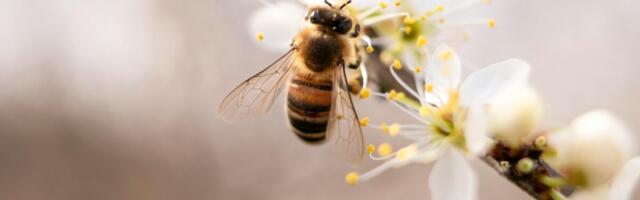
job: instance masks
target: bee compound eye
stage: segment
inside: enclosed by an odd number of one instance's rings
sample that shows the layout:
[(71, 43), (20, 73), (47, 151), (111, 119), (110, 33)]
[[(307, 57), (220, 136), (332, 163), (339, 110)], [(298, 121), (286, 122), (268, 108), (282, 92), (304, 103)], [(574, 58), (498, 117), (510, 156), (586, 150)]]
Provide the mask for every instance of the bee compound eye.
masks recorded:
[(351, 29), (352, 25), (352, 21), (349, 19), (347, 19), (342, 21), (338, 24), (337, 31), (342, 34), (345, 34)]
[(322, 20), (322, 19), (319, 12), (316, 10), (312, 11), (311, 12), (309, 15), (309, 19), (311, 23), (317, 24), (321, 22)]

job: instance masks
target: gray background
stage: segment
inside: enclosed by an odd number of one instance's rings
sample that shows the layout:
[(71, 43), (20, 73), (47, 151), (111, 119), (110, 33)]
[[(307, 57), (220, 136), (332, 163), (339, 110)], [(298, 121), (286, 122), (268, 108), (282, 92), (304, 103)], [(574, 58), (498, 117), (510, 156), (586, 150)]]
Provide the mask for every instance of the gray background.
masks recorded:
[[(253, 42), (254, 35), (248, 32), (247, 16), (260, 5), (253, 1), (196, 0), (192, 1), (151, 0), (123, 1), (62, 1), (0, 0), (0, 199), (428, 199), (427, 176), (430, 166), (418, 164), (390, 171), (368, 182), (352, 188), (343, 183), (343, 176), (349, 169), (329, 146), (309, 147), (297, 140), (286, 127), (283, 113), (279, 107), (266, 116), (253, 121), (234, 125), (224, 123), (215, 117), (217, 105), (228, 90), (280, 55), (259, 49)], [(481, 27), (472, 30), (470, 43), (456, 45), (466, 64), (478, 67), (512, 57), (524, 58), (533, 65), (531, 81), (543, 96), (546, 104), (545, 127), (556, 127), (569, 122), (574, 116), (593, 108), (611, 109), (634, 130), (640, 130), (640, 108), (636, 105), (640, 87), (636, 61), (640, 47), (640, 4), (630, 0), (592, 1), (577, 0), (553, 1), (496, 0), (490, 7), (473, 11), (474, 16), (494, 16), (499, 26), (491, 31)], [(479, 174), (481, 199), (522, 199), (528, 197), (480, 163), (474, 163)], [(398, 122), (411, 120), (390, 106), (372, 101), (358, 102), (359, 109), (373, 119), (396, 114)], [(385, 140), (377, 131), (366, 132), (370, 142)], [(374, 163), (366, 163), (362, 169), (372, 168)]]

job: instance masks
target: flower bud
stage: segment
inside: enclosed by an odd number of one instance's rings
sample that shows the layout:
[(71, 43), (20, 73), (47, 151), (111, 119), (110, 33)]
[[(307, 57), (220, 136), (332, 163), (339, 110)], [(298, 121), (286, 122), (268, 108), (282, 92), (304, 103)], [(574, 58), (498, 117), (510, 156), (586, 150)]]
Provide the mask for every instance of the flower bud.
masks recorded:
[(552, 164), (557, 166), (564, 175), (569, 183), (585, 189), (595, 188), (606, 184), (614, 177), (616, 173), (634, 153), (632, 138), (628, 130), (617, 118), (607, 111), (601, 110), (597, 110), (586, 113), (580, 116), (574, 120), (569, 128), (558, 133), (553, 133), (549, 139), (551, 146), (557, 150), (557, 156)]
[(496, 95), (490, 102), (488, 112), (489, 126), (491, 131), (497, 139), (513, 147), (517, 147), (523, 139), (528, 139), (534, 140), (531, 136), (538, 125), (542, 116), (543, 108), (541, 99), (535, 91), (530, 86), (518, 86), (507, 90)]

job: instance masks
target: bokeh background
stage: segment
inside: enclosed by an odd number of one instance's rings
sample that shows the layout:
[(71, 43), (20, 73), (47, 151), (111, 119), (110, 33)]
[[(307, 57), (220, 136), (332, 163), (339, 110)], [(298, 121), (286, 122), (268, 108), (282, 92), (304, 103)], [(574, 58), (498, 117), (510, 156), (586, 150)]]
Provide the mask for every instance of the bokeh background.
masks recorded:
[[(264, 117), (245, 123), (227, 124), (216, 118), (216, 110), (225, 93), (280, 55), (260, 49), (254, 41), (254, 33), (248, 32), (248, 16), (261, 5), (256, 1), (195, 0), (187, 1), (163, 0), (68, 0), (64, 1), (0, 0), (0, 199), (367, 199), (430, 199), (426, 183), (430, 165), (414, 165), (389, 171), (371, 181), (352, 187), (343, 183), (344, 174), (350, 170), (329, 146), (309, 147), (300, 142), (287, 128), (283, 112), (278, 108)], [(555, 1), (496, 0), (490, 5), (471, 11), (472, 15), (495, 17), (499, 25), (494, 30), (481, 27), (470, 30), (471, 42), (456, 45), (466, 65), (479, 67), (512, 57), (524, 58), (533, 65), (531, 82), (544, 97), (546, 104), (545, 127), (556, 127), (570, 122), (573, 117), (592, 108), (605, 108), (614, 111), (636, 133), (640, 131), (640, 109), (637, 105), (640, 89), (638, 54), (640, 50), (640, 3), (628, 0), (594, 1), (575, 0)], [(525, 199), (529, 198), (481, 163), (474, 163), (479, 176), (481, 199)], [(368, 101), (356, 103), (360, 110), (370, 117), (397, 116), (397, 121), (410, 120), (385, 103)], [(366, 135), (373, 142), (385, 139), (377, 132), (369, 130)], [(374, 163), (366, 163), (362, 169), (372, 168)]]

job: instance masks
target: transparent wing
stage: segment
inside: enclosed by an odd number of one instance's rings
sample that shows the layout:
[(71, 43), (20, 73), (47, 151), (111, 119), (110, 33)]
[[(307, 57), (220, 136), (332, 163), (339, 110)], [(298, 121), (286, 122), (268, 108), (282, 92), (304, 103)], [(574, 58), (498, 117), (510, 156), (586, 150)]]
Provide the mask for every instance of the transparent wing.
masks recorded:
[(284, 55), (267, 67), (242, 83), (227, 95), (219, 106), (218, 114), (223, 119), (230, 122), (234, 122), (252, 117), (267, 112), (271, 107), (276, 98), (280, 94), (283, 89), (284, 84), (287, 80), (293, 64), (297, 56), (295, 49), (291, 49)]
[(339, 66), (339, 68), (335, 70), (334, 80), (333, 101), (328, 126), (327, 136), (331, 138), (335, 137), (335, 142), (341, 145), (345, 153), (347, 161), (353, 164), (358, 164), (361, 162), (364, 155), (364, 144), (363, 137), (358, 115), (353, 104), (353, 101), (348, 91), (350, 91), (345, 68), (344, 66)]

